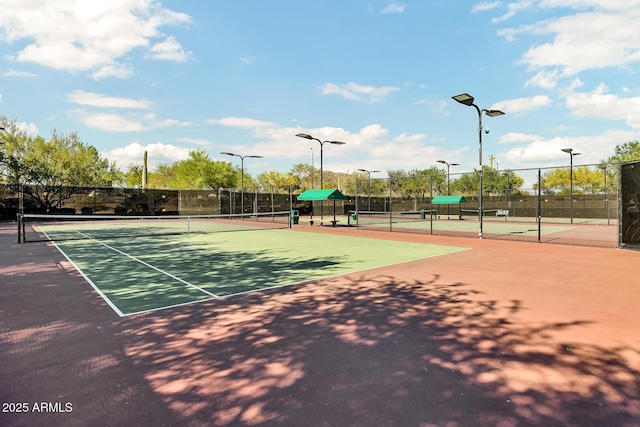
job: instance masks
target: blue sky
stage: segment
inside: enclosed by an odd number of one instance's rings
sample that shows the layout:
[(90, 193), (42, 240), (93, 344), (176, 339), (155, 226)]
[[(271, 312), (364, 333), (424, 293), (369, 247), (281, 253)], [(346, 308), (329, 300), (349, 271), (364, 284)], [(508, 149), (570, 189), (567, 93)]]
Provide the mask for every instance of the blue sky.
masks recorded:
[(492, 155), (500, 169), (566, 165), (569, 159), (560, 149), (570, 147), (583, 154), (574, 164), (595, 163), (612, 155), (615, 145), (640, 138), (640, 0), (402, 1), (371, 0), (283, 1), (236, 0), (232, 1), (74, 0), (0, 0), (0, 75), (0, 114), (19, 120), (29, 133), (48, 136), (54, 128), (65, 133), (74, 132), (124, 169), (130, 164), (141, 164), (144, 149), (148, 151), (150, 167), (186, 158), (190, 149), (204, 149), (213, 159), (237, 162), (219, 152), (229, 151), (244, 155), (263, 155), (264, 159), (245, 159), (245, 169), (253, 175), (266, 170), (288, 171), (295, 163), (319, 163), (320, 144), (294, 136), (302, 131), (322, 140), (342, 140), (346, 146), (324, 145), (324, 169), (333, 171), (417, 169), (439, 166), (437, 159), (461, 164), (454, 171), (469, 171), (478, 166), (478, 117), (475, 109), (454, 102), (451, 96), (466, 92), (474, 96), (479, 107), (503, 109), (505, 116), (484, 119), (491, 132), (483, 136), (483, 163)]

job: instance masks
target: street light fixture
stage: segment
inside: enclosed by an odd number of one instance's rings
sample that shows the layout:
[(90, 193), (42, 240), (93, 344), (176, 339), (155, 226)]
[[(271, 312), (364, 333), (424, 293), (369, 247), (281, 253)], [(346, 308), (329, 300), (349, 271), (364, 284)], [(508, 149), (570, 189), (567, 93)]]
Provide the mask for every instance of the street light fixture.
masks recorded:
[(570, 223), (573, 224), (573, 171), (572, 173), (573, 165), (573, 157), (579, 155), (583, 154), (574, 152), (572, 148), (565, 148), (560, 150), (562, 151), (569, 154), (570, 158)]
[[(321, 150), (320, 155), (321, 153), (320, 162), (321, 175), (320, 184), (320, 189), (323, 189), (323, 145), (326, 143), (337, 145), (343, 145), (347, 143), (340, 141), (322, 141), (307, 134), (300, 133), (295, 135), (305, 139), (314, 140), (319, 142)], [(323, 201), (321, 201), (321, 219), (323, 219)]]
[(244, 159), (247, 158), (261, 158), (264, 156), (250, 155), (246, 155), (244, 156), (237, 154), (229, 152), (221, 152), (220, 154), (231, 156), (239, 157), (241, 160), (241, 213), (244, 214)]
[[(465, 93), (451, 97), (456, 101), (467, 106), (474, 106), (478, 113), (479, 125), (479, 164), (480, 168), (479, 173), (479, 195), (478, 202), (479, 228), (479, 238), (483, 239), (483, 208), (482, 203), (483, 181), (482, 182), (483, 174), (482, 143), (482, 132), (483, 128), (482, 121), (482, 113), (490, 117), (496, 117), (506, 114), (500, 110), (488, 109), (481, 109), (476, 105), (474, 103), (474, 97), (466, 93)], [(485, 129), (485, 133), (489, 133), (489, 129)]]
[[(444, 160), (437, 160), (437, 162), (442, 164), (446, 164), (447, 168), (447, 196), (451, 195), (450, 194), (450, 166), (456, 166), (460, 164), (456, 163), (449, 163)], [(447, 214), (449, 220), (450, 218), (450, 204), (447, 204)]]
[(371, 212), (371, 174), (373, 173), (382, 172), (378, 170), (374, 170), (370, 171), (365, 169), (356, 169), (359, 171), (364, 172), (368, 174), (368, 211)]
[(460, 164), (456, 163), (449, 163), (443, 160), (437, 160), (438, 163), (445, 164), (447, 167), (447, 195), (450, 195), (450, 166), (457, 166)]

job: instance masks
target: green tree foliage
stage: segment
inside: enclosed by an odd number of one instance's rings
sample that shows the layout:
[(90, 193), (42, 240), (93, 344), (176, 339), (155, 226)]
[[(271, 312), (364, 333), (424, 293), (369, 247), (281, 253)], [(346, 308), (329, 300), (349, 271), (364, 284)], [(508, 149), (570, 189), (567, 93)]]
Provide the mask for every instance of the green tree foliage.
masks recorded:
[(143, 166), (131, 164), (128, 168), (124, 175), (124, 182), (126, 187), (131, 188), (141, 187), (142, 183)]
[(277, 190), (285, 190), (287, 191), (295, 185), (296, 181), (295, 177), (287, 173), (278, 172), (273, 170), (269, 170), (271, 171), (266, 171), (259, 174), (257, 180), (259, 185), (266, 190), (272, 189)]
[[(597, 169), (592, 169), (587, 166), (579, 166), (573, 168), (573, 194), (580, 194), (588, 193), (593, 194), (597, 193), (603, 187), (603, 173)], [(570, 194), (571, 190), (571, 183), (570, 168), (558, 168), (545, 172), (542, 176), (542, 186), (546, 194)]]
[[(202, 150), (190, 151), (187, 159), (168, 164), (161, 164), (152, 172), (148, 173), (148, 186), (152, 188), (191, 189), (206, 189), (230, 188), (236, 186), (239, 181), (239, 174), (229, 162), (213, 161), (206, 152)], [(141, 175), (142, 167), (131, 166), (126, 174), (134, 182), (141, 182), (136, 177)]]
[(319, 176), (319, 170), (306, 163), (294, 164), (288, 174), (294, 178), (294, 188), (298, 190), (304, 191), (308, 189), (319, 188), (320, 179)]
[(625, 143), (617, 145), (615, 149), (615, 154), (607, 159), (606, 163), (616, 163), (623, 162), (627, 161), (640, 160), (640, 141), (629, 141)]
[(32, 202), (36, 209), (50, 212), (73, 194), (73, 187), (94, 187), (111, 186), (113, 182), (121, 180), (122, 176), (114, 164), (101, 156), (96, 148), (81, 141), (76, 133), (65, 135), (54, 130), (50, 139), (46, 139), (40, 136), (31, 137), (18, 130), (18, 126), (13, 122), (5, 126), (7, 132), (3, 137), (2, 167), (5, 180), (13, 185), (28, 184), (24, 192), (25, 198)]
[[(513, 195), (521, 193), (521, 188), (524, 183), (524, 179), (511, 170), (498, 171), (487, 166), (483, 166), (483, 194), (492, 195)], [(459, 175), (460, 178), (452, 179), (450, 185), (452, 195), (477, 195), (479, 190), (479, 175), (477, 170), (476, 173)]]

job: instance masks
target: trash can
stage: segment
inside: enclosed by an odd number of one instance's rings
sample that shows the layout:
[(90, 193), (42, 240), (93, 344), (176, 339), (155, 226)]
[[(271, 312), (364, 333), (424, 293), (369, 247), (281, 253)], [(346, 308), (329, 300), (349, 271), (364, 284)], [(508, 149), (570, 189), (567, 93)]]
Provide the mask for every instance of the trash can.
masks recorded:
[(426, 219), (426, 217), (425, 210), (423, 209), (421, 210), (420, 211), (420, 219)]
[(353, 221), (357, 221), (357, 214), (352, 214), (351, 218), (352, 218)]
[(291, 223), (292, 225), (299, 224), (299, 211), (297, 210), (292, 210), (291, 213)]

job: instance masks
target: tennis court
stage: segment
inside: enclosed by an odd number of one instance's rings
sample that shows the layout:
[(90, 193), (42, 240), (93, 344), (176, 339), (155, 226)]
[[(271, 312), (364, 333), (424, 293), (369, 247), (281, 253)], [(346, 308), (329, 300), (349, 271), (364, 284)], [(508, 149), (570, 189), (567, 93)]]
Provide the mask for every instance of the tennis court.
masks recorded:
[(120, 316), (133, 314), (277, 287), (436, 256), (464, 250), (460, 247), (400, 242), (386, 242), (374, 239), (297, 232), (288, 228), (288, 215), (281, 214), (277, 222), (272, 215), (262, 215), (260, 222), (254, 218), (230, 215), (184, 218), (112, 218), (28, 216), (31, 233), (39, 232), (56, 243), (57, 247)]
[[(293, 226), (271, 219), (255, 227), (246, 220), (225, 231), (192, 230), (141, 220), (118, 224), (123, 233), (100, 231), (87, 221), (75, 221), (73, 228), (41, 223), (27, 241), (48, 236), (55, 240), (17, 244), (15, 224), (0, 224), (0, 355), (0, 398), (8, 404), (0, 415), (1, 425), (24, 426), (113, 425), (228, 426), (493, 426), (556, 425), (579, 426), (637, 426), (640, 419), (640, 343), (638, 339), (637, 308), (640, 303), (637, 281), (637, 251), (381, 231), (302, 224)], [(43, 406), (50, 412), (35, 411)]]
[[(574, 244), (582, 244), (606, 247), (618, 247), (618, 220), (583, 218), (576, 219), (571, 223), (569, 218), (541, 218), (539, 223), (536, 217), (516, 217), (498, 216), (494, 214), (483, 217), (483, 238), (512, 239), (526, 241), (538, 241), (548, 243), (558, 242)], [(345, 219), (352, 225), (365, 229), (378, 230), (388, 230), (430, 234), (447, 234), (465, 236), (477, 236), (480, 224), (477, 215), (477, 211), (469, 210), (464, 213), (471, 213), (476, 216), (440, 215), (430, 215), (428, 211), (390, 213), (386, 212), (360, 212), (355, 219), (351, 216)]]

